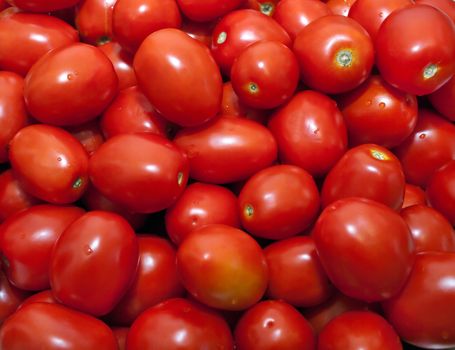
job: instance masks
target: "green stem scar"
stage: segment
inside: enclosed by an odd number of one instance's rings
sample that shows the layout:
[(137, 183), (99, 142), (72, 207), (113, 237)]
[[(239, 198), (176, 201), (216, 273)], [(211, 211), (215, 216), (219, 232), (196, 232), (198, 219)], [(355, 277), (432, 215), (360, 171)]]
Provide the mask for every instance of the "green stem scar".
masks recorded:
[(271, 16), (273, 12), (274, 8), (274, 5), (271, 3), (261, 3), (260, 6), (260, 11), (264, 14), (268, 16)]
[(182, 185), (184, 176), (183, 172), (179, 172), (177, 175), (177, 183), (180, 187)]
[(217, 44), (222, 44), (226, 41), (227, 37), (227, 33), (225, 32), (221, 32), (218, 36), (217, 40)]
[(72, 188), (75, 189), (79, 189), (82, 185), (83, 183), (83, 179), (81, 178), (79, 178), (73, 183)]
[(250, 217), (252, 217), (254, 213), (254, 209), (252, 205), (250, 204), (246, 204), (244, 208), (244, 212), (245, 216), (249, 218)]
[(337, 52), (335, 59), (338, 65), (342, 67), (350, 67), (352, 64), (353, 58), (352, 51), (347, 49), (344, 49)]
[(423, 78), (425, 79), (429, 79), (435, 76), (437, 73), (439, 69), (437, 65), (435, 64), (430, 63), (424, 68), (423, 73)]

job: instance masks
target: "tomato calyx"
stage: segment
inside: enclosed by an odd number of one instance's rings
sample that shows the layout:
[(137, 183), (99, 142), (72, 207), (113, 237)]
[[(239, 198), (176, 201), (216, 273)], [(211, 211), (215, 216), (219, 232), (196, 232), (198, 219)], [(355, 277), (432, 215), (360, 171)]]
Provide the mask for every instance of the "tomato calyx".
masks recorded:
[(246, 89), (250, 94), (255, 95), (259, 93), (259, 88), (257, 84), (253, 82), (249, 82), (246, 86)]
[(341, 49), (336, 53), (335, 60), (336, 64), (341, 67), (349, 67), (352, 65), (353, 59), (353, 55), (352, 50), (348, 49)]
[(177, 175), (177, 183), (180, 187), (183, 183), (184, 176), (183, 172), (179, 172)]
[(111, 38), (109, 36), (103, 35), (105, 36), (101, 36), (96, 42), (97, 46), (100, 46), (108, 43), (111, 42)]
[(244, 208), (244, 215), (246, 218), (250, 218), (253, 217), (254, 213), (254, 209), (252, 205), (250, 204), (246, 204)]
[(273, 13), (275, 9), (275, 5), (273, 3), (267, 2), (265, 3), (261, 3), (260, 6), (260, 12), (268, 16), (272, 16)]
[(438, 72), (439, 71), (439, 67), (438, 65), (433, 63), (429, 63), (423, 70), (423, 79), (426, 80), (433, 78)]
[(227, 33), (223, 31), (223, 32), (220, 33), (217, 38), (216, 43), (220, 45), (224, 43), (226, 41), (227, 37)]
[(390, 159), (387, 155), (382, 152), (375, 149), (371, 149), (370, 152), (371, 156), (376, 159), (379, 160), (388, 160)]
[(79, 179), (78, 177), (74, 183), (73, 182), (72, 188), (76, 190), (82, 187), (83, 183), (83, 180), (80, 176)]

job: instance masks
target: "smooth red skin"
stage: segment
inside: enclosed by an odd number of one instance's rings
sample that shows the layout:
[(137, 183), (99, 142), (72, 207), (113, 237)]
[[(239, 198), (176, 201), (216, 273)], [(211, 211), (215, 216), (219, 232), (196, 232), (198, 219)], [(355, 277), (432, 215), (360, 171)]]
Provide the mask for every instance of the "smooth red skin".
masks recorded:
[(0, 0), (0, 11), (2, 11), (10, 6), (6, 1), (7, 0)]
[(222, 80), (220, 72), (209, 50), (205, 45), (189, 36), (184, 32), (177, 29), (169, 28), (154, 32), (143, 41), (135, 56), (133, 64), (139, 86), (155, 108), (168, 120), (181, 126), (195, 126), (206, 122), (215, 117), (220, 108), (222, 93)]
[(108, 316), (109, 322), (111, 324), (126, 326), (130, 326), (139, 315), (147, 309), (170, 298), (183, 296), (184, 289), (180, 282), (176, 267), (176, 250), (172, 244), (167, 240), (157, 236), (145, 235), (138, 236), (139, 250), (139, 265), (133, 282), (124, 296)]
[(112, 41), (97, 47), (102, 50), (112, 63), (118, 78), (119, 83), (118, 87), (120, 91), (127, 88), (137, 85), (136, 77), (134, 72), (133, 65), (133, 57), (125, 50), (121, 47), (119, 43), (115, 41)]
[(36, 12), (49, 12), (68, 8), (73, 6), (77, 4), (80, 0), (6, 0), (9, 4), (18, 8), (25, 11)]
[(432, 6), (438, 9), (446, 14), (451, 18), (454, 23), (455, 21), (455, 4), (450, 0), (415, 0), (416, 5), (417, 4), (423, 4)]
[(117, 340), (118, 344), (118, 350), (126, 350), (126, 341), (129, 330), (129, 328), (125, 327), (113, 327), (112, 330)]
[(329, 299), (333, 291), (331, 284), (320, 262), (312, 237), (306, 236), (298, 236), (273, 243), (266, 247), (264, 251), (269, 270), (269, 281), (266, 295), (270, 299), (282, 300), (296, 307), (310, 307), (319, 305)]
[[(383, 78), (390, 84), (404, 91), (417, 95), (424, 95), (434, 92), (448, 81), (453, 75), (455, 71), (455, 28), (450, 18), (433, 7), (426, 5), (414, 5), (394, 11), (383, 23), (378, 31), (375, 44), (376, 54), (376, 64)], [(430, 64), (438, 64), (438, 70), (433, 77), (424, 79), (424, 68)], [(426, 22), (426, 26), (421, 25)], [(431, 31), (426, 29), (431, 27)]]
[(402, 209), (406, 208), (413, 205), (419, 204), (426, 205), (426, 200), (425, 191), (424, 191), (418, 186), (413, 185), (406, 183), (405, 188), (404, 200), (403, 202)]
[(426, 193), (429, 204), (445, 216), (454, 227), (455, 225), (455, 160), (453, 160), (434, 172), (427, 186)]
[(349, 296), (368, 302), (379, 301), (387, 299), (398, 293), (404, 285), (411, 270), (414, 259), (414, 247), (413, 240), (405, 221), (392, 209), (380, 203), (364, 198), (346, 198), (333, 203), (324, 210), (318, 220), (312, 233), (321, 262), (331, 281), (341, 292)]
[(321, 1), (305, 0), (280, 0), (278, 3), (274, 12), (273, 17), (288, 33), (292, 40), (294, 40), (299, 32), (306, 26), (313, 21), (321, 17), (333, 14), (328, 5)]
[(212, 31), (216, 23), (214, 22), (205, 22), (207, 23), (194, 22), (184, 18), (182, 22), (181, 29), (183, 31), (193, 38), (201, 42), (210, 48), (212, 40)]
[(109, 327), (100, 320), (88, 315), (57, 304), (43, 303), (33, 303), (22, 308), (9, 317), (0, 329), (0, 348), (12, 350), (35, 349), (60, 350), (64, 347), (68, 349), (94, 349), (117, 350), (118, 348), (116, 339)]
[(3, 91), (0, 95), (0, 163), (4, 163), (8, 161), (8, 146), (10, 141), (19, 130), (27, 125), (27, 113), (23, 97), (24, 81), (22, 77), (12, 72), (0, 71), (0, 91)]
[(276, 240), (287, 238), (302, 232), (306, 229), (316, 220), (320, 205), (319, 191), (313, 178), (308, 172), (296, 166), (290, 165), (275, 165), (259, 171), (246, 182), (239, 195), (238, 202), (239, 213), (243, 228), (254, 236)]
[(230, 350), (234, 348), (234, 344), (232, 335), (228, 325), (222, 317), (206, 308), (188, 300), (175, 297), (148, 309), (137, 318), (131, 327), (127, 337), (127, 350), (135, 350), (190, 349), (225, 350)]
[[(294, 42), (293, 50), (299, 62), (302, 81), (309, 87), (325, 93), (333, 94), (346, 92), (358, 86), (368, 78), (374, 62), (374, 48), (370, 37), (363, 27), (352, 19), (339, 15), (327, 15), (312, 22), (300, 31)], [(352, 54), (352, 62), (350, 66), (344, 67), (337, 62), (336, 55), (342, 50), (350, 50)]]
[(185, 287), (195, 299), (204, 304), (216, 308), (226, 310), (244, 310), (258, 302), (265, 293), (267, 286), (268, 272), (266, 260), (262, 250), (258, 243), (250, 236), (241, 230), (225, 225), (214, 224), (204, 226), (192, 232), (180, 245), (177, 252), (177, 269), (182, 282)]
[[(189, 164), (186, 156), (177, 146), (170, 141), (158, 135), (142, 133), (138, 134), (124, 134), (115, 136), (107, 140), (90, 159), (89, 170), (91, 182), (108, 199), (132, 212), (143, 213), (157, 212), (167, 208), (174, 203), (183, 191), (188, 180)], [(109, 178), (105, 174), (110, 174)]]
[(64, 204), (73, 203), (81, 197), (88, 183), (88, 155), (81, 143), (67, 131), (53, 126), (38, 124), (25, 127), (18, 132), (10, 143), (9, 158), (15, 175), (26, 192), (35, 197), (54, 204)]
[(214, 121), (200, 127), (183, 129), (177, 133), (174, 142), (187, 154), (190, 164), (190, 177), (198, 181), (219, 184), (224, 184), (247, 179), (258, 171), (269, 166), (276, 160), (277, 152), (277, 144), (272, 134), (263, 126), (256, 122), (241, 118), (230, 118), (222, 116)]
[(104, 135), (107, 139), (117, 135), (129, 133), (136, 133), (141, 132), (154, 134), (166, 137), (168, 122), (156, 111), (142, 92), (137, 86), (133, 86), (119, 92), (108, 108), (104, 111), (100, 120), (100, 126)]
[(446, 83), (440, 88), (428, 96), (428, 98), (431, 104), (438, 112), (451, 121), (455, 123), (455, 75)]
[(109, 104), (117, 92), (118, 86), (118, 78), (110, 60), (98, 48), (82, 43), (78, 43), (51, 51), (39, 60), (28, 73), (25, 79), (25, 87), (24, 94), (27, 107), (32, 116), (42, 123), (64, 126), (78, 125), (89, 121), (97, 117)]
[(174, 205), (167, 209), (165, 217), (166, 230), (173, 243), (178, 245), (194, 230), (209, 224), (222, 224), (234, 227), (240, 227), (240, 217), (238, 212), (236, 196), (229, 190), (223, 187), (211, 184), (197, 183), (190, 184), (174, 204)]
[(194, 21), (201, 22), (206, 22), (217, 19), (219, 17), (226, 15), (230, 12), (239, 7), (245, 0), (206, 0), (202, 2), (197, 0), (177, 0), (178, 5), (183, 14), (190, 19)]
[(2, 224), (0, 232), (0, 248), (2, 252), (2, 256), (7, 262), (4, 268), (10, 282), (18, 288), (25, 290), (39, 291), (49, 288), (49, 270), (51, 257), (51, 253), (56, 241), (67, 227), (84, 214), (84, 210), (80, 208), (71, 206), (37, 205), (23, 211), (11, 217)]
[(268, 126), (277, 141), (280, 161), (284, 163), (296, 165), (306, 170), (314, 177), (325, 175), (345, 152), (347, 148), (347, 132), (343, 117), (335, 102), (327, 96), (315, 91), (306, 90), (298, 93), (284, 106), (274, 113), (269, 121)]
[(12, 8), (2, 12), (0, 18), (0, 69), (16, 73), (25, 76), (32, 66), (35, 63), (46, 53), (50, 50), (66, 46), (79, 41), (78, 35), (77, 31), (68, 24), (57, 18), (43, 14), (19, 13), (17, 9)]
[(342, 15), (347, 17), (349, 13), (350, 9), (355, 2), (357, 0), (330, 0), (326, 2), (326, 3), (334, 15), (335, 14)]
[(348, 131), (350, 145), (357, 145), (367, 143), (373, 143), (388, 148), (397, 146), (405, 140), (413, 131), (417, 122), (418, 110), (417, 100), (415, 96), (401, 91), (389, 85), (379, 75), (371, 75), (363, 84), (351, 91), (336, 97), (340, 109), (343, 115)]
[[(247, 47), (238, 57), (232, 66), (231, 73), (231, 81), (233, 88), (241, 101), (247, 106), (260, 109), (269, 109), (278, 107), (290, 99), (297, 87), (299, 79), (299, 68), (297, 60), (292, 51), (285, 45), (281, 43), (273, 41), (257, 42)], [(252, 91), (249, 86), (252, 82), (257, 86), (256, 90)]]
[(316, 350), (316, 341), (314, 333), (308, 321), (292, 306), (282, 301), (267, 300), (259, 303), (255, 305), (243, 314), (236, 326), (234, 334), (237, 350), (293, 350), (297, 349), (304, 350)]
[(391, 325), (383, 318), (377, 314), (369, 311), (349, 311), (335, 318), (326, 325), (319, 335), (318, 340), (318, 350), (356, 350), (360, 349), (365, 350), (403, 350), (400, 339)]
[(406, 284), (397, 296), (387, 301), (382, 304), (386, 317), (403, 340), (417, 346), (429, 349), (452, 349), (455, 345), (455, 288), (451, 282), (455, 265), (455, 253), (443, 252), (425, 252), (417, 255), (412, 272)]
[(137, 238), (134, 231), (125, 219), (116, 214), (102, 211), (90, 211), (71, 224), (62, 234), (55, 245), (51, 256), (50, 273), (50, 284), (55, 298), (60, 302), (70, 307), (95, 316), (105, 315), (113, 309), (128, 289), (135, 275), (138, 264), (139, 251)]
[(54, 297), (51, 290), (49, 289), (48, 289), (43, 291), (33, 294), (24, 300), (22, 302), (17, 308), (18, 311), (20, 309), (27, 305), (34, 303), (47, 303), (58, 304), (58, 302)]
[(0, 274), (0, 325), (10, 316), (15, 312), (17, 308), (27, 297), (28, 293), (13, 286), (2, 271)]
[(102, 144), (103, 144), (105, 140), (101, 131), (99, 124), (97, 120), (93, 120), (84, 124), (66, 128), (66, 130), (70, 132), (82, 145), (90, 157)]
[[(212, 54), (224, 74), (229, 75), (232, 66), (235, 60), (245, 48), (254, 43), (260, 41), (277, 41), (289, 47), (291, 44), (291, 39), (285, 30), (273, 19), (257, 11), (248, 9), (244, 9), (231, 12), (220, 20), (212, 32), (212, 43), (211, 50)], [(226, 40), (220, 40), (220, 33), (226, 33)]]
[(455, 126), (444, 118), (430, 110), (421, 108), (419, 112), (418, 120), (415, 128), (411, 135), (393, 151), (400, 160), (406, 177), (407, 182), (425, 188), (431, 175), (439, 168), (451, 160), (455, 158)]
[[(330, 171), (325, 178), (321, 192), (321, 200), (323, 208), (340, 199), (348, 197), (361, 197), (370, 199), (384, 204), (397, 211), (401, 209), (403, 204), (405, 188), (405, 177), (399, 160), (395, 157), (393, 153), (385, 148), (372, 144), (365, 144), (349, 149)], [(376, 153), (385, 159), (377, 158)]]
[(82, 41), (94, 45), (100, 44), (113, 37), (112, 19), (114, 6), (117, 0), (81, 0), (76, 7), (75, 26), (78, 30)]

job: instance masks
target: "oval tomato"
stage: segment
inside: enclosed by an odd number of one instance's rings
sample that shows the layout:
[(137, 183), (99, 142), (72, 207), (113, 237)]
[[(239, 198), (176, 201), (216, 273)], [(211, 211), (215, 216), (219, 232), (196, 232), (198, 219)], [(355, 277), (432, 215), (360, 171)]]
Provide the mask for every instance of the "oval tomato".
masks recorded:
[(34, 303), (48, 303), (59, 304), (59, 303), (55, 298), (52, 293), (53, 292), (49, 289), (43, 291), (35, 293), (30, 296), (23, 301), (18, 307), (16, 311), (27, 305)]
[(180, 9), (185, 16), (192, 20), (200, 22), (205, 22), (213, 20), (226, 14), (239, 7), (244, 0), (206, 0), (202, 2), (198, 1), (190, 0), (177, 0)]
[(81, 0), (7, 0), (11, 5), (21, 9), (21, 10), (33, 12), (48, 12), (68, 8), (73, 6)]
[(114, 6), (117, 0), (81, 0), (76, 7), (75, 26), (78, 30), (83, 41), (93, 45), (101, 44), (109, 40), (113, 37), (112, 28), (112, 15)]
[(66, 130), (70, 132), (81, 144), (84, 148), (90, 157), (104, 142), (104, 138), (100, 129), (99, 124), (96, 120), (82, 124), (70, 127), (67, 127)]

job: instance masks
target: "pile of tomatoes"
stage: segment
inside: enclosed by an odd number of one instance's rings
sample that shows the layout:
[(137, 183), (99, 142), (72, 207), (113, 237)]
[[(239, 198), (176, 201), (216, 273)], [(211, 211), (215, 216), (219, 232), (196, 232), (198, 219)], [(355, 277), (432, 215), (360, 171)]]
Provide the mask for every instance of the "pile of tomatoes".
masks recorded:
[(447, 0), (0, 0), (0, 349), (143, 350), (360, 350), (455, 349), (455, 1)]

